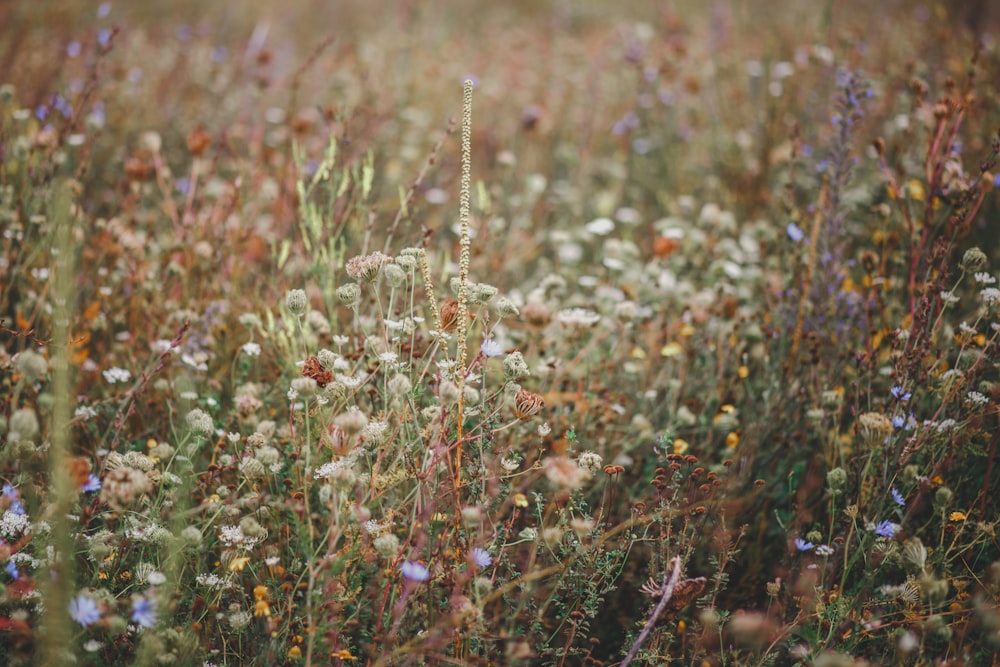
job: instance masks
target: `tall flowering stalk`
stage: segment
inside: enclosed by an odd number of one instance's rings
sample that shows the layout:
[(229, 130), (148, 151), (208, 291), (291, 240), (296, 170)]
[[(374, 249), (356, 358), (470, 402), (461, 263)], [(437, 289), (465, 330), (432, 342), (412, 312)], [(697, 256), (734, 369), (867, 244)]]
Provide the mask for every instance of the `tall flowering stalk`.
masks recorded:
[(462, 131), (462, 165), (460, 199), (460, 271), (459, 275), (457, 352), (458, 358), (458, 381), (459, 395), (457, 421), (456, 474), (456, 485), (461, 485), (461, 470), (463, 423), (464, 390), (467, 360), (468, 310), (468, 278), (470, 259), (470, 235), (469, 231), (471, 176), (471, 125), (473, 80), (467, 78), (464, 82)]

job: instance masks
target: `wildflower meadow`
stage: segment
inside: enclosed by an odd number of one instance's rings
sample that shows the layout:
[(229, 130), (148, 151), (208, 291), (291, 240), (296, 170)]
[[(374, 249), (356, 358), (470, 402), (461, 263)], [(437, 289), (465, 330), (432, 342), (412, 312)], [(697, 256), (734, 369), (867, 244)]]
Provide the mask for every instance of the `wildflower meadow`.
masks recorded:
[(1000, 665), (1000, 9), (976, 0), (732, 0), (367, 1), (9, 0), (0, 15), (0, 665), (123, 665), (801, 666)]

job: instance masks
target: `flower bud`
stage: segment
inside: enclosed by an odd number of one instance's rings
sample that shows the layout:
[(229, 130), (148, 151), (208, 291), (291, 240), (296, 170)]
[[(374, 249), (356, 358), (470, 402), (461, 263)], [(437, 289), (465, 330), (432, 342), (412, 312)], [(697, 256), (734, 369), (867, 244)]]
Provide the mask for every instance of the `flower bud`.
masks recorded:
[(295, 289), (287, 291), (285, 302), (287, 309), (294, 315), (301, 316), (306, 312), (308, 305), (308, 300), (305, 291), (300, 289)]

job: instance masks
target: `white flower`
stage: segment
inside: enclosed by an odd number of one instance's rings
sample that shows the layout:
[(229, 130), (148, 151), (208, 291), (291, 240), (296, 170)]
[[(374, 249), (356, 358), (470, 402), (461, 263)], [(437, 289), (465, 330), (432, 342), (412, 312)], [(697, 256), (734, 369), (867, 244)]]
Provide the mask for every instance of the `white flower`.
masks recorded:
[(261, 355), (262, 347), (257, 343), (252, 341), (244, 344), (242, 347), (243, 352), (249, 356), (254, 357)]
[(558, 322), (563, 325), (572, 328), (585, 328), (590, 327), (596, 324), (600, 321), (601, 317), (598, 313), (587, 309), (579, 308), (562, 309), (555, 315)]
[(351, 389), (359, 387), (364, 381), (364, 376), (351, 376), (339, 375), (335, 377), (344, 387)]
[(219, 534), (219, 539), (227, 546), (234, 546), (242, 549), (249, 550), (259, 541), (263, 538), (259, 537), (250, 537), (244, 534), (242, 528), (238, 525), (230, 525), (220, 527)]
[(975, 272), (974, 277), (976, 282), (982, 285), (988, 285), (996, 283), (996, 279), (988, 273), (984, 272)]
[(606, 235), (612, 232), (615, 226), (613, 221), (608, 218), (602, 217), (594, 220), (586, 224), (585, 227), (590, 233), (600, 236)]
[(0, 519), (0, 535), (10, 540), (18, 537), (24, 533), (30, 530), (31, 526), (30, 520), (26, 514), (18, 513), (7, 510)]
[(116, 367), (113, 367), (102, 372), (102, 375), (109, 384), (122, 383), (128, 382), (131, 378), (131, 374), (128, 370)]
[(90, 419), (97, 416), (97, 411), (93, 408), (89, 406), (78, 406), (74, 412), (74, 417), (86, 420)]
[(230, 579), (221, 577), (214, 573), (201, 573), (196, 576), (196, 582), (201, 585), (212, 588), (219, 589), (224, 589), (234, 587), (233, 583)]
[(501, 466), (505, 471), (510, 472), (517, 470), (520, 466), (520, 463), (516, 459), (512, 458), (503, 458), (499, 461)]
[(989, 403), (989, 399), (984, 395), (977, 391), (969, 391), (966, 398), (969, 403), (979, 406), (986, 405)]
[(987, 287), (980, 291), (980, 296), (986, 306), (995, 306), (1000, 305), (1000, 289), (992, 287)]
[(376, 421), (371, 421), (362, 428), (362, 435), (365, 439), (365, 440), (377, 445), (383, 442), (388, 426), (388, 422)]

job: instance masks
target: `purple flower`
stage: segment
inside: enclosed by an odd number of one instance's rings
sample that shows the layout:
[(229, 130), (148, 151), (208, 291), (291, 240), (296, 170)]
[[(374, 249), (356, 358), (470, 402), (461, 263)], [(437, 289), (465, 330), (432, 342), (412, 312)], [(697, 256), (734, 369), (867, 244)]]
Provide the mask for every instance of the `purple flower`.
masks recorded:
[(905, 425), (906, 421), (905, 417), (902, 415), (897, 415), (893, 417), (892, 422), (893, 426), (898, 429), (902, 428)]
[(807, 541), (802, 538), (795, 538), (795, 546), (797, 550), (802, 552), (809, 551), (813, 549), (815, 545), (812, 543)]
[(786, 228), (786, 232), (788, 236), (791, 240), (795, 242), (799, 242), (803, 240), (804, 236), (804, 232), (793, 222), (789, 222)]
[(404, 561), (400, 567), (401, 574), (407, 579), (418, 582), (428, 581), (430, 573), (427, 567), (418, 562), (410, 561)]
[(91, 598), (81, 594), (72, 599), (69, 605), (69, 612), (72, 619), (84, 627), (92, 625), (100, 620), (101, 614), (96, 602)]
[(87, 481), (81, 486), (81, 491), (89, 493), (90, 492), (95, 492), (101, 489), (102, 485), (101, 480), (94, 474), (90, 474)]
[(499, 357), (503, 355), (503, 348), (493, 338), (486, 338), (481, 345), (481, 351), (483, 355), (489, 358)]
[(66, 53), (69, 58), (75, 58), (80, 55), (81, 49), (81, 44), (77, 41), (71, 41), (67, 46)]
[(876, 526), (875, 531), (876, 535), (889, 538), (892, 538), (900, 528), (899, 524), (887, 520), (883, 520)]
[(134, 599), (132, 609), (131, 620), (141, 626), (147, 628), (153, 627), (156, 623), (157, 618), (156, 609), (156, 602), (152, 599), (139, 597)]
[(19, 491), (9, 483), (5, 483), (2, 488), (2, 496), (10, 500), (15, 500), (19, 498)]
[(107, 48), (109, 46), (111, 35), (111, 31), (108, 29), (101, 29), (98, 33), (97, 37), (99, 45), (103, 48)]
[(19, 571), (17, 565), (11, 560), (9, 560), (6, 566), (6, 570), (10, 577), (14, 580), (18, 580), (20, 577)]
[(905, 507), (905, 497), (895, 488), (891, 488), (891, 494), (894, 501), (897, 505)]
[(472, 559), (476, 566), (481, 567), (487, 567), (492, 564), (493, 560), (491, 555), (486, 550), (476, 546), (471, 553)]
[(97, 14), (98, 18), (103, 18), (107, 17), (110, 12), (111, 8), (111, 2), (104, 2), (98, 7)]
[(891, 388), (890, 392), (893, 397), (901, 401), (905, 402), (909, 400), (912, 396), (912, 392), (906, 391), (901, 385), (896, 385)]

